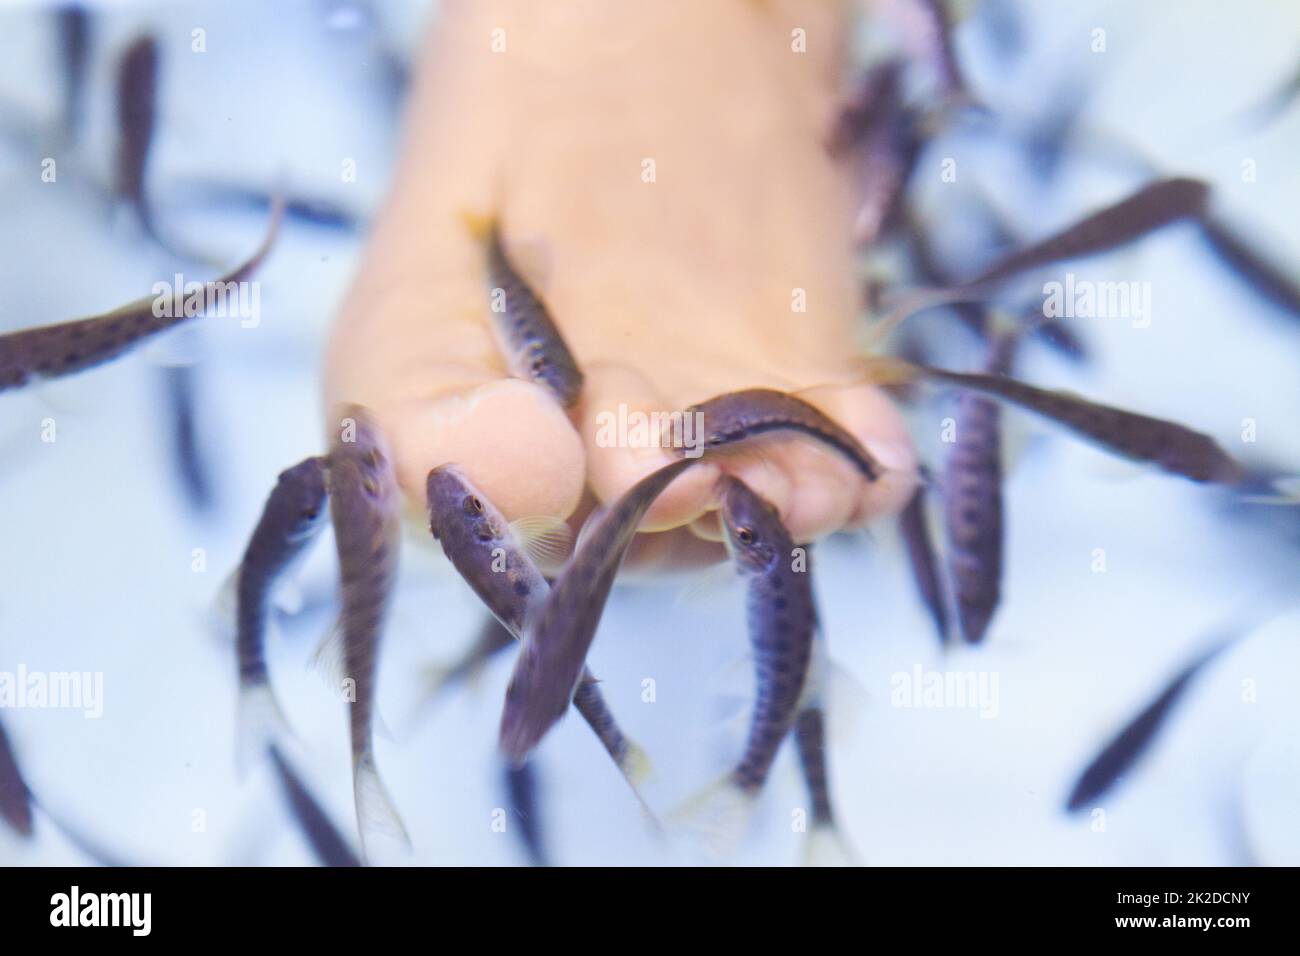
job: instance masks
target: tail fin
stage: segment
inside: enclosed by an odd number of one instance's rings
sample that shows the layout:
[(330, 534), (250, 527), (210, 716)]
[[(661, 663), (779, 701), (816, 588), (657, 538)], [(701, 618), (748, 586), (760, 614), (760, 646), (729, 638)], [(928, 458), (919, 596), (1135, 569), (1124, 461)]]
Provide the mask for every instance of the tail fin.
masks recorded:
[(721, 860), (734, 854), (749, 825), (755, 801), (755, 797), (737, 785), (730, 772), (682, 804), (670, 817), (677, 827), (685, 829), (708, 857), (714, 860)]
[(656, 833), (662, 835), (664, 826), (646, 801), (640, 791), (641, 786), (653, 776), (653, 764), (648, 754), (641, 746), (630, 740), (625, 739), (626, 749), (617, 763), (620, 771), (629, 785), (639, 805), (644, 819)]
[(396, 843), (409, 852), (411, 848), (411, 841), (398, 812), (378, 773), (372, 753), (366, 753), (354, 759), (354, 797), (363, 854), (368, 864), (372, 837), (377, 836)]
[(815, 824), (808, 833), (803, 852), (803, 865), (815, 867), (853, 867), (865, 865), (861, 859), (834, 824)]
[(270, 685), (264, 682), (241, 683), (238, 704), (236, 750), (236, 766), (238, 775), (242, 778), (254, 762), (266, 754), (268, 746), (278, 741), (292, 739), (293, 734)]

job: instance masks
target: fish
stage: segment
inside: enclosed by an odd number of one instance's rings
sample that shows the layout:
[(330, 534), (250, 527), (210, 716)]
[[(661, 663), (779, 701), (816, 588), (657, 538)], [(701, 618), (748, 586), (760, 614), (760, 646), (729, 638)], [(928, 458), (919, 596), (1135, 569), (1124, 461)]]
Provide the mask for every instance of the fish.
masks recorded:
[(1061, 231), (1001, 258), (976, 276), (963, 283), (964, 288), (971, 289), (995, 285), (1031, 269), (1063, 260), (1079, 258), (1110, 250), (1174, 222), (1199, 217), (1207, 205), (1210, 188), (1204, 181), (1187, 178), (1166, 178), (1146, 185), (1133, 194), (1090, 215)]
[(31, 837), (33, 833), (33, 797), (20, 771), (17, 759), (3, 724), (0, 722), (0, 815), (16, 833), (25, 838)]
[(1201, 236), (1213, 252), (1255, 293), (1277, 307), (1287, 312), (1294, 318), (1300, 318), (1300, 286), (1289, 273), (1270, 261), (1247, 241), (1220, 219), (1207, 213), (1199, 221)]
[[(996, 401), (977, 393), (960, 394), (956, 416), (956, 440), (947, 458), (942, 482), (948, 565), (959, 630), (966, 643), (981, 642), (1000, 600), (1003, 556), (1003, 528), (1001, 410)], [(1016, 338), (1013, 334), (993, 334), (986, 348), (985, 373), (1000, 377), (1008, 372)]]
[(205, 514), (212, 509), (215, 494), (213, 480), (199, 435), (195, 393), (195, 371), (192, 365), (173, 365), (162, 369), (163, 381), (170, 421), (169, 436), (180, 485), (187, 502), (196, 513)]
[(850, 846), (837, 822), (831, 801), (827, 753), (827, 713), (819, 697), (815, 697), (810, 701), (805, 701), (796, 715), (792, 731), (812, 812), (812, 819), (803, 853), (803, 864), (811, 866), (855, 866), (861, 864), (856, 851)]
[(578, 401), (584, 381), (584, 376), (545, 303), (518, 272), (503, 247), (499, 223), (494, 219), (483, 219), (467, 215), (465, 220), (471, 234), (485, 245), (491, 296), (492, 329), (511, 376), (540, 385), (565, 408), (570, 408)]
[(71, 139), (80, 125), (83, 109), (87, 70), (91, 41), (90, 15), (83, 5), (78, 3), (68, 3), (58, 10), (57, 17), (61, 56), (64, 69), (64, 90), (62, 122), (65, 136)]
[[(539, 613), (552, 589), (535, 561), (534, 556), (546, 559), (568, 551), (568, 526), (557, 519), (527, 522), (509, 524), (501, 513), (457, 466), (449, 464), (433, 469), (427, 477), (426, 492), (430, 529), (454, 567), (505, 629), (516, 638), (525, 639), (530, 621)], [(635, 791), (648, 774), (649, 761), (643, 750), (623, 734), (599, 689), (597, 679), (584, 667), (572, 702)]]
[(430, 668), (430, 696), (435, 697), (454, 684), (471, 678), (499, 653), (515, 644), (516, 636), (506, 629), (494, 615), (488, 614), (477, 636), (466, 651), (450, 665)]
[(930, 615), (941, 645), (946, 645), (949, 632), (949, 620), (946, 593), (938, 569), (938, 562), (926, 514), (924, 483), (918, 483), (916, 490), (900, 515), (899, 527), (918, 592)]
[(397, 578), (400, 544), (401, 497), (388, 444), (369, 411), (360, 405), (343, 405), (336, 417), (340, 431), (328, 451), (328, 495), (339, 565), (341, 588), (341, 614), (332, 636), (316, 655), (323, 664), (336, 657), (342, 666), (338, 675), (350, 690), (348, 710), (356, 810), (364, 855), (368, 836), (378, 832), (410, 845), (406, 831), (378, 774), (374, 754), (375, 684), (379, 649)]
[(795, 545), (775, 508), (736, 477), (727, 475), (720, 482), (721, 515), (727, 549), (738, 574), (746, 581), (749, 638), (754, 660), (757, 695), (745, 750), (738, 763), (724, 777), (687, 803), (679, 816), (695, 817), (707, 837), (707, 849), (716, 854), (730, 852), (747, 823), (753, 804), (765, 784), (779, 747), (791, 730), (805, 695), (818, 627), (809, 571), (795, 568)]
[(970, 103), (974, 101), (956, 56), (952, 36), (952, 20), (943, 0), (915, 0), (925, 18), (928, 32), (928, 44), (931, 48), (931, 58), (934, 63), (945, 96), (957, 102)]
[(618, 570), (645, 513), (667, 486), (699, 459), (685, 458), (673, 461), (640, 480), (610, 506), (596, 512), (587, 523), (578, 548), (556, 580), (539, 612), (531, 619), (507, 689), (498, 743), (504, 755), (517, 762), (525, 759), (551, 727), (565, 715), (584, 674), (585, 661)]
[(239, 687), (239, 742), (242, 763), (276, 731), (283, 728), (285, 723), (271, 686), (265, 656), (265, 641), (271, 593), (276, 583), (285, 577), (293, 565), (301, 559), (327, 523), (326, 459), (315, 455), (281, 472), (252, 534), (234, 578), (236, 601), (236, 641)]
[(119, 61), (116, 81), (117, 139), (114, 169), (114, 194), (118, 199), (126, 202), (138, 217), (140, 224), (148, 234), (154, 235), (153, 216), (148, 202), (146, 183), (150, 152), (155, 133), (159, 63), (158, 43), (151, 34), (137, 37), (129, 46)]
[[(142, 343), (146, 339), (196, 317), (182, 308), (159, 309), (160, 296), (150, 295), (100, 315), (49, 325), (23, 329), (0, 336), (0, 392), (25, 386), (35, 379), (55, 378), (83, 371), (108, 362)], [(245, 281), (258, 271), (273, 248), (282, 218), (282, 204), (276, 203), (267, 232), (259, 246), (249, 258), (220, 277), (204, 284), (203, 302), (218, 300), (231, 285)]]
[[(816, 439), (845, 456), (868, 482), (875, 482), (885, 470), (853, 435), (812, 404), (792, 394), (765, 388), (753, 388), (726, 393), (689, 407), (684, 414), (688, 416), (702, 416), (705, 450), (716, 450), (765, 434), (782, 431), (798, 432)], [(674, 426), (670, 422), (665, 424), (664, 447), (673, 448), (673, 443), (667, 431)], [(676, 447), (673, 452), (683, 456), (688, 449)]]
[(323, 867), (359, 867), (362, 863), (347, 842), (278, 747), (270, 745), (268, 752), (294, 819)]
[(1067, 812), (1075, 812), (1094, 805), (1096, 801), (1110, 791), (1123, 775), (1129, 772), (1150, 748), (1175, 707), (1197, 675), (1223, 650), (1233, 642), (1229, 639), (1219, 639), (1185, 665), (1151, 702), (1122, 728), (1080, 774), (1066, 801)]
[(928, 380), (990, 395), (1044, 416), (1093, 441), (1112, 452), (1137, 461), (1155, 464), (1163, 470), (1197, 482), (1234, 485), (1245, 479), (1247, 470), (1208, 436), (1177, 423), (1097, 403), (1068, 392), (1043, 389), (1006, 376), (959, 372), (906, 362), (897, 358), (872, 356), (864, 360), (865, 379), (877, 384), (892, 384)]
[(549, 867), (551, 863), (544, 836), (538, 798), (539, 781), (534, 762), (517, 765), (504, 762), (503, 773), (512, 821), (518, 824), (522, 842), (530, 863), (533, 867)]
[(901, 90), (902, 60), (892, 59), (873, 66), (864, 75), (854, 100), (843, 108), (837, 118), (828, 143), (828, 150), (832, 156), (847, 156), (856, 160), (857, 179), (862, 192), (854, 227), (854, 239), (863, 246), (880, 239), (899, 218), (902, 196), (915, 168), (922, 144), (917, 117), (904, 106)]

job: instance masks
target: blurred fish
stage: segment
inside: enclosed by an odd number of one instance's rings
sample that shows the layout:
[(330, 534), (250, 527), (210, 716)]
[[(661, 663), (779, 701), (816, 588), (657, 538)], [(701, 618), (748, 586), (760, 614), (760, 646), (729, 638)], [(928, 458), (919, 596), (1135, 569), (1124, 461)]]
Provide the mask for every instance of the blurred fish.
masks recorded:
[(260, 750), (270, 736), (284, 728), (284, 719), (271, 688), (265, 657), (265, 640), (271, 593), (274, 587), (304, 555), (324, 527), (327, 520), (326, 459), (312, 456), (281, 473), (265, 504), (258, 523), (250, 539), (234, 578), (237, 597), (237, 648), (239, 683), (239, 753), (243, 762)]
[(498, 221), (466, 215), (465, 220), (472, 235), (486, 246), (488, 277), (492, 290), (490, 301), (493, 332), (511, 375), (538, 384), (549, 392), (566, 408), (572, 407), (580, 395), (584, 378), (559, 329), (551, 317), (545, 304), (516, 270), (503, 248)]
[(270, 207), (279, 197), (283, 203), (286, 218), (321, 227), (356, 232), (363, 226), (365, 217), (360, 213), (331, 199), (298, 194), (282, 195), (253, 186), (207, 179), (176, 182), (164, 197), (170, 206), (185, 203), (217, 206), (227, 210), (234, 207), (257, 209)]
[(293, 816), (321, 864), (327, 867), (359, 867), (361, 862), (285, 757), (277, 747), (271, 746), (268, 751)]
[(500, 730), (500, 747), (514, 761), (523, 761), (546, 733), (565, 714), (582, 678), (586, 659), (617, 571), (644, 515), (653, 502), (678, 475), (695, 463), (696, 459), (682, 459), (669, 464), (640, 480), (611, 506), (594, 514), (585, 528), (580, 546), (559, 576), (540, 612), (531, 620), (507, 690)]
[(990, 286), (1034, 268), (1063, 260), (1079, 258), (1110, 250), (1179, 220), (1198, 217), (1204, 209), (1209, 193), (1209, 186), (1202, 181), (1184, 178), (1169, 178), (1148, 184), (1129, 197), (1106, 207), (1059, 232), (1008, 255), (962, 285), (966, 288)]
[(754, 659), (757, 693), (745, 752), (735, 768), (687, 804), (682, 813), (698, 820), (707, 837), (707, 848), (714, 853), (727, 853), (746, 827), (752, 805), (764, 785), (780, 745), (790, 731), (804, 696), (818, 623), (808, 568), (796, 566), (795, 545), (774, 507), (733, 476), (723, 476), (721, 483), (721, 514), (728, 548), (737, 571), (747, 582), (748, 630)]
[(943, 0), (913, 0), (922, 12), (927, 26), (927, 44), (931, 50), (931, 59), (939, 76), (941, 88), (948, 99), (961, 103), (974, 103), (975, 99), (971, 93), (955, 54), (952, 33), (952, 20)]
[(1207, 650), (1200, 653), (1176, 675), (1172, 681), (1108, 743), (1080, 775), (1067, 800), (1067, 812), (1074, 812), (1091, 806), (1114, 786), (1124, 774), (1128, 773), (1149, 749), (1178, 701), (1201, 670), (1233, 641), (1220, 639)]
[(878, 385), (928, 380), (975, 391), (1008, 401), (1048, 418), (1092, 440), (1111, 451), (1137, 461), (1154, 463), (1164, 470), (1200, 482), (1234, 484), (1246, 477), (1243, 467), (1208, 436), (1171, 421), (1154, 418), (1093, 402), (1068, 392), (1045, 390), (1008, 377), (974, 373), (963, 373), (914, 364), (895, 358), (871, 357), (865, 360), (866, 378)]
[(1300, 96), (1300, 61), (1289, 75), (1259, 102), (1243, 111), (1239, 118), (1243, 124), (1258, 130), (1266, 127), (1294, 106)]
[(801, 767), (812, 810), (812, 820), (803, 854), (805, 866), (850, 866), (859, 864), (858, 857), (843, 835), (836, 821), (832, 806), (827, 761), (827, 714), (819, 696), (803, 704), (796, 717), (793, 730)]
[[(1000, 408), (996, 401), (978, 394), (963, 393), (959, 397), (956, 418), (956, 441), (946, 461), (942, 484), (949, 570), (960, 633), (969, 644), (981, 642), (1000, 599), (1003, 547), (1003, 519)], [(1016, 338), (1011, 334), (994, 334), (987, 346), (985, 374), (1001, 377), (1008, 372)]]
[(169, 437), (183, 496), (196, 514), (204, 514), (211, 510), (214, 499), (214, 484), (198, 432), (195, 390), (195, 370), (192, 365), (180, 364), (167, 367), (162, 370), (170, 428)]
[(898, 220), (906, 185), (911, 178), (922, 144), (919, 118), (903, 104), (901, 86), (902, 60), (888, 60), (869, 69), (864, 76), (855, 99), (840, 112), (828, 148), (832, 155), (853, 157), (858, 167), (856, 179), (862, 192), (854, 227), (854, 238), (860, 245), (867, 246), (879, 240)]
[(1256, 294), (1290, 314), (1292, 318), (1300, 318), (1300, 286), (1289, 273), (1270, 261), (1257, 249), (1220, 219), (1207, 213), (1201, 216), (1199, 224), (1203, 239), (1224, 264)]
[(938, 570), (938, 564), (926, 512), (924, 483), (918, 483), (915, 493), (901, 514), (899, 520), (899, 529), (903, 539), (918, 592), (931, 616), (941, 645), (947, 643), (949, 628), (946, 594)]
[[(195, 317), (173, 299), (163, 300), (157, 295), (150, 295), (104, 314), (0, 335), (0, 391), (24, 386), (34, 378), (52, 378), (88, 369), (117, 357), (151, 336)], [(244, 281), (261, 266), (275, 242), (282, 216), (282, 207), (276, 204), (266, 237), (250, 258), (221, 277), (204, 284), (202, 302), (221, 301), (234, 285)]]
[[(433, 468), (427, 479), (427, 499), (430, 529), (454, 567), (506, 629), (521, 639), (550, 594), (550, 585), (533, 559), (548, 560), (568, 552), (569, 528), (558, 519), (509, 523), (491, 501), (453, 464)], [(623, 735), (598, 688), (596, 678), (584, 667), (572, 703), (589, 725), (634, 790), (648, 776), (649, 760), (642, 749)]]
[(32, 796), (21, 773), (13, 750), (3, 724), (0, 722), (0, 815), (20, 836), (29, 837), (33, 834)]
[(547, 867), (551, 865), (545, 842), (538, 797), (539, 785), (535, 763), (530, 761), (517, 765), (504, 763), (503, 772), (512, 819), (518, 823), (522, 841), (531, 865), (535, 867)]
[(67, 3), (60, 7), (57, 14), (64, 82), (64, 100), (62, 120), (65, 138), (71, 141), (80, 127), (83, 110), (88, 62), (91, 43), (90, 15), (82, 3)]
[(369, 412), (359, 405), (342, 406), (336, 420), (340, 433), (331, 446), (327, 462), (330, 512), (335, 534), (341, 582), (341, 612), (332, 640), (320, 650), (320, 659), (327, 664), (335, 657), (341, 663), (340, 680), (347, 682), (355, 800), (364, 853), (370, 834), (379, 832), (409, 845), (406, 831), (379, 776), (375, 763), (373, 731), (378, 650), (397, 578), (400, 543), (400, 493), (387, 443)]
[(135, 213), (143, 229), (151, 236), (155, 236), (154, 222), (146, 191), (147, 172), (156, 123), (159, 56), (157, 41), (152, 35), (144, 35), (133, 41), (119, 61), (117, 76), (117, 141), (114, 171), (114, 196), (128, 204)]
[(473, 678), (492, 659), (500, 652), (514, 645), (516, 638), (495, 616), (489, 615), (485, 620), (477, 636), (463, 655), (447, 666), (430, 668), (430, 698), (436, 697), (452, 685)]
[[(773, 432), (793, 431), (815, 438), (845, 456), (868, 481), (876, 481), (884, 470), (855, 437), (812, 404), (791, 394), (771, 389), (753, 388), (723, 394), (686, 409), (686, 416), (701, 415), (704, 428), (704, 449), (714, 450)], [(674, 447), (665, 434), (663, 447)], [(677, 454), (684, 454), (687, 449), (677, 448)]]

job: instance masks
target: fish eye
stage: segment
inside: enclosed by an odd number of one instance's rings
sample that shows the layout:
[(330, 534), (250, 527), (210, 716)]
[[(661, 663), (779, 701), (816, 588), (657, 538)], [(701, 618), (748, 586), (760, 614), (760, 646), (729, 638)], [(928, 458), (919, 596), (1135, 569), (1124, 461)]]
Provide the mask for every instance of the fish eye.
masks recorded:
[(480, 499), (473, 495), (469, 495), (464, 500), (464, 509), (466, 513), (471, 515), (483, 513), (484, 505)]
[(377, 468), (383, 463), (383, 457), (377, 449), (371, 448), (366, 452), (366, 462), (373, 468)]
[(535, 374), (539, 374), (544, 371), (546, 364), (545, 359), (541, 356), (537, 356), (532, 361), (530, 365), (531, 371)]
[(737, 540), (742, 544), (749, 545), (754, 542), (755, 537), (751, 529), (747, 527), (739, 527), (736, 532)]
[(318, 509), (309, 509), (302, 512), (301, 516), (304, 520), (311, 521), (316, 519), (320, 513)]

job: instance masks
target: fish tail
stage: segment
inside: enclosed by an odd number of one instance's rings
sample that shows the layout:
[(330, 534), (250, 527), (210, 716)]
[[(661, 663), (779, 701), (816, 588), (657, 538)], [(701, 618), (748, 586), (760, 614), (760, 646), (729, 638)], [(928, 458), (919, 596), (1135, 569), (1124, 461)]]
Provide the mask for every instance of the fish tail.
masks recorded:
[(748, 827), (755, 802), (754, 795), (744, 789), (738, 783), (730, 772), (682, 803), (670, 816), (671, 821), (677, 828), (687, 831), (707, 857), (717, 860), (733, 855)]
[(367, 750), (354, 759), (354, 797), (363, 855), (368, 857), (372, 837), (379, 836), (389, 841), (398, 843), (405, 851), (411, 850), (411, 841), (399, 814), (379, 774), (371, 751)]
[(236, 751), (237, 771), (241, 778), (258, 758), (264, 755), (268, 747), (275, 742), (293, 738), (293, 733), (269, 683), (262, 681), (243, 681), (240, 686), (238, 706)]
[(853, 867), (865, 865), (838, 827), (831, 823), (815, 823), (809, 831), (803, 849), (802, 860), (803, 866), (818, 867)]
[(861, 365), (863, 373), (869, 383), (877, 385), (895, 385), (912, 383), (922, 377), (921, 369), (908, 361), (890, 356), (866, 356)]
[(647, 752), (637, 743), (629, 739), (626, 742), (625, 752), (618, 758), (618, 766), (623, 775), (634, 788), (638, 788), (650, 779), (653, 775), (653, 763)]

